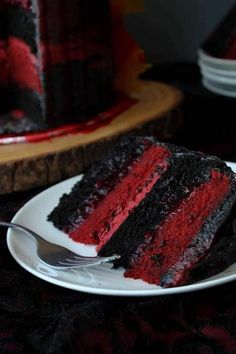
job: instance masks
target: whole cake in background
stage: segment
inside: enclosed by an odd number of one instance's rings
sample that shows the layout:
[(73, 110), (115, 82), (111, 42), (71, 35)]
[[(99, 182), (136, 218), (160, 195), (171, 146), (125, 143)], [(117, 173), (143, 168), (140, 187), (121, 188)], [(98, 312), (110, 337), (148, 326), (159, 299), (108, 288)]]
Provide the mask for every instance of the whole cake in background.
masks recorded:
[(235, 176), (230, 168), (218, 158), (171, 145), (162, 143), (151, 137), (130, 137), (124, 139), (116, 146), (99, 162), (93, 165), (84, 175), (81, 181), (76, 184), (70, 193), (62, 196), (57, 207), (52, 211), (48, 218), (59, 229), (65, 232), (76, 242), (97, 245), (98, 254), (102, 256), (118, 254), (122, 257), (114, 263), (115, 267), (125, 267), (125, 276), (167, 287), (182, 285), (219, 272), (236, 260), (236, 241), (234, 235), (228, 235), (224, 228), (236, 200), (236, 183)]
[(1, 0), (0, 7), (0, 133), (19, 133), (29, 131), (34, 131), (72, 122), (80, 122), (101, 111), (106, 109), (111, 100), (112, 90), (112, 70), (110, 9), (108, 0), (101, 0), (97, 1), (89, 0)]

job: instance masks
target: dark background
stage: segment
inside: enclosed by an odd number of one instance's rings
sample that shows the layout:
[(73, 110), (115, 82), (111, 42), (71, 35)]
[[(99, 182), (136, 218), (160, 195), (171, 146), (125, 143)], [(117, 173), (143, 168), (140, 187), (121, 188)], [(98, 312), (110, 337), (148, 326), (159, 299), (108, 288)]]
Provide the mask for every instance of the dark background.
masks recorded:
[(177, 87), (183, 91), (185, 98), (182, 109), (183, 117), (183, 124), (171, 141), (189, 148), (215, 154), (227, 160), (236, 161), (236, 99), (229, 98), (214, 94), (203, 88), (197, 62), (197, 52), (201, 45), (235, 4), (236, 0), (188, 0), (145, 0), (145, 9), (143, 13), (128, 15), (126, 19), (126, 27), (146, 53), (148, 61), (154, 66), (141, 77), (146, 79), (162, 81)]
[(183, 91), (185, 98), (182, 107), (183, 124), (180, 128), (170, 140), (171, 142), (182, 145), (188, 148), (203, 151), (203, 152), (216, 155), (228, 161), (236, 161), (236, 99), (226, 97), (214, 94), (204, 88), (201, 83), (201, 76), (197, 64), (193, 62), (174, 62), (172, 63), (156, 64), (142, 76), (142, 78), (161, 81), (165, 82), (179, 88)]
[(144, 13), (129, 15), (126, 18), (126, 27), (142, 48), (144, 48), (149, 61), (153, 63), (179, 61), (196, 61), (197, 57), (197, 51), (200, 45), (207, 35), (214, 29), (217, 24), (236, 2), (235, 0), (144, 0), (145, 4)]

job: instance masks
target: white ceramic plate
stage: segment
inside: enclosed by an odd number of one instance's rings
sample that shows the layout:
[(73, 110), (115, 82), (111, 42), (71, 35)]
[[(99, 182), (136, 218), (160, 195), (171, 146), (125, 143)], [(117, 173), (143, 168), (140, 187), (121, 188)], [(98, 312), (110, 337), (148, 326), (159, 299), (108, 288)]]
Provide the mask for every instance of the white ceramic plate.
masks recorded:
[(236, 85), (221, 83), (223, 82), (217, 82), (208, 78), (204, 77), (202, 81), (203, 86), (208, 89), (208, 90), (221, 95), (229, 97), (236, 98)]
[[(86, 268), (79, 270), (56, 271), (42, 264), (38, 259), (36, 255), (36, 247), (33, 242), (28, 237), (17, 231), (9, 229), (7, 235), (7, 242), (9, 250), (16, 261), (25, 269), (37, 277), (56, 285), (84, 292), (97, 294), (117, 296), (153, 296), (187, 292), (194, 291), (222, 284), (236, 279), (236, 263), (221, 273), (205, 280), (194, 284), (185, 286), (165, 289), (157, 286), (148, 284), (142, 281), (124, 278), (122, 269), (112, 270), (110, 264), (105, 264), (94, 267)], [(22, 207), (15, 216), (12, 221), (28, 227), (42, 235), (45, 239), (67, 247), (71, 250), (86, 255), (95, 255), (94, 247), (82, 245), (74, 242), (63, 233), (54, 228), (51, 223), (47, 222), (47, 216), (52, 209), (56, 206), (61, 195), (66, 192), (69, 192), (76, 181), (82, 177), (78, 176), (60, 183), (46, 190), (35, 197)], [(236, 164), (230, 163), (229, 164), (236, 172)]]
[(236, 70), (228, 70), (220, 69), (213, 67), (208, 64), (207, 64), (200, 59), (199, 61), (198, 59), (198, 64), (201, 70), (213, 75), (218, 76), (223, 76), (227, 78), (230, 78), (235, 79), (236, 77)]
[(209, 71), (202, 70), (202, 74), (205, 78), (220, 84), (226, 85), (231, 87), (235, 89), (236, 87), (236, 77), (234, 78), (228, 77), (221, 75), (217, 75), (207, 72)]
[(236, 60), (223, 59), (211, 56), (207, 54), (207, 53), (200, 49), (198, 52), (199, 59), (207, 65), (212, 67), (216, 69), (227, 70), (231, 70), (229, 71), (236, 70)]
[[(236, 87), (236, 76), (222, 75), (216, 74), (209, 70), (204, 68), (201, 68), (201, 72), (202, 76), (210, 80), (212, 80), (221, 83), (231, 85), (235, 85)], [(235, 73), (236, 75), (236, 72)]]

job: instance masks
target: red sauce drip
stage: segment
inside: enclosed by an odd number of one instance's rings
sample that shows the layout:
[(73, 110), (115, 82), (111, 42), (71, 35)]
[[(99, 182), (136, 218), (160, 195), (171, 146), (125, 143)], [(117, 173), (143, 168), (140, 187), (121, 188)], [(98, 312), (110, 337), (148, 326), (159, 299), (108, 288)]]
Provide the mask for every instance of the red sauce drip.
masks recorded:
[[(147, 244), (140, 246), (137, 252), (137, 257), (133, 259), (132, 268), (125, 273), (125, 276), (137, 279), (142, 279), (149, 283), (160, 285), (162, 278), (172, 266), (172, 270), (180, 260), (186, 249), (191, 243), (199, 232), (206, 219), (215, 209), (229, 191), (229, 177), (216, 171), (212, 171), (211, 180), (197, 188), (194, 188), (189, 197), (180, 203), (177, 209), (172, 212), (157, 229), (154, 233), (147, 235)], [(200, 256), (193, 252), (192, 257), (179, 271), (169, 286), (175, 286), (180, 284), (184, 281), (188, 271), (199, 259)], [(200, 247), (207, 251), (211, 244), (212, 240), (208, 242), (203, 239)]]
[(69, 134), (88, 134), (108, 125), (120, 114), (128, 109), (138, 101), (121, 95), (117, 97), (116, 101), (113, 106), (109, 108), (109, 110), (105, 111), (90, 119), (86, 122), (79, 124), (70, 124), (66, 125), (40, 132), (34, 133), (30, 133), (22, 135), (4, 135), (0, 136), (0, 144), (25, 143), (33, 143), (52, 139), (53, 138), (63, 136)]

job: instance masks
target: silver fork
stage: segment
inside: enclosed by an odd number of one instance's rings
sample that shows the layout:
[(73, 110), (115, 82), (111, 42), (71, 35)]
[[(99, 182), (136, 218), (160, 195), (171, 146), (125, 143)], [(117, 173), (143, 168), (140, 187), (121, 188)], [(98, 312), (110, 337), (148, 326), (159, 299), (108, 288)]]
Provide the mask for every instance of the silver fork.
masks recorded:
[(114, 255), (107, 257), (97, 257), (99, 256), (92, 257), (82, 256), (75, 253), (63, 247), (49, 242), (45, 240), (39, 235), (33, 231), (21, 225), (13, 223), (9, 223), (0, 221), (0, 226), (12, 228), (21, 231), (27, 235), (36, 243), (37, 249), (37, 255), (40, 260), (48, 266), (52, 268), (60, 270), (64, 270), (70, 268), (78, 268), (91, 266), (98, 265), (102, 263), (113, 261), (121, 257), (118, 255)]

